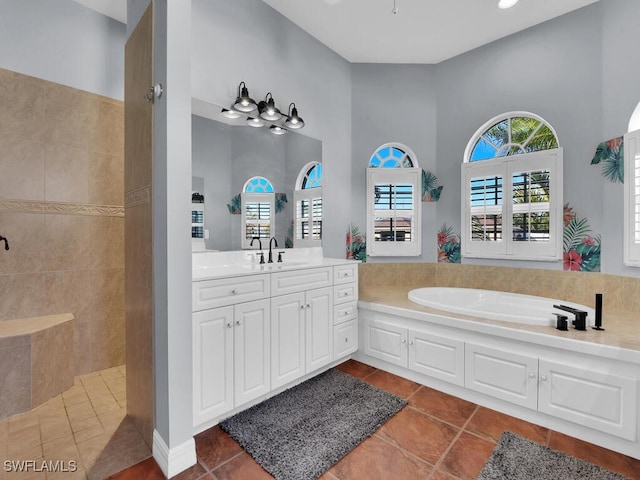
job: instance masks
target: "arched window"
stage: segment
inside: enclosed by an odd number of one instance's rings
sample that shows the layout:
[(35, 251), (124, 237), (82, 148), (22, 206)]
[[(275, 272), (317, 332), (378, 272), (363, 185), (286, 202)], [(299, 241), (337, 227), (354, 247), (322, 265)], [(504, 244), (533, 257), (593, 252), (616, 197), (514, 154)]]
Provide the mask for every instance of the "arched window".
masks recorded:
[(511, 112), (493, 118), (479, 128), (467, 144), (462, 173), (463, 179), (462, 217), (464, 222), (462, 230), (463, 256), (473, 257), (552, 260), (562, 259), (562, 152), (554, 129), (539, 116), (526, 112)]
[(624, 239), (623, 262), (629, 266), (640, 267), (640, 215), (640, 194), (638, 194), (638, 186), (640, 186), (640, 103), (638, 103), (630, 118), (628, 130), (623, 139), (624, 151)]
[[(241, 203), (242, 221), (241, 228), (242, 244), (243, 248), (251, 248), (252, 238), (269, 239), (274, 229), (275, 197), (274, 189), (270, 181), (265, 178), (260, 176), (249, 178), (245, 183), (241, 195)], [(252, 247), (257, 247), (255, 243)]]
[(315, 161), (304, 166), (299, 173), (296, 183), (296, 188), (294, 194), (294, 199), (296, 207), (294, 245), (296, 247), (306, 247), (321, 246), (322, 230), (322, 164)]
[(407, 146), (397, 143), (389, 143), (381, 146), (372, 154), (367, 171), (367, 239), (368, 256), (417, 256), (421, 254), (421, 172), (415, 155)]

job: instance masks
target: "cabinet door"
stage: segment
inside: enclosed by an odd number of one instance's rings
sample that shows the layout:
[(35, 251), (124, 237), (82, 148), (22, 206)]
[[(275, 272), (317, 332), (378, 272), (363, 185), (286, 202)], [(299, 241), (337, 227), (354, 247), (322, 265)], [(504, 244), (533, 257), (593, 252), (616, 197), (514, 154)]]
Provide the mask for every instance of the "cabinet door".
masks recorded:
[(409, 329), (409, 368), (426, 375), (459, 385), (464, 387), (464, 342), (453, 338), (416, 331)]
[(552, 362), (540, 359), (539, 410), (544, 413), (599, 430), (635, 442), (637, 424), (636, 417), (638, 401), (636, 379), (567, 365), (563, 363)]
[(234, 307), (234, 381), (235, 407), (245, 403), (269, 392), (270, 388), (270, 303), (268, 299), (252, 302), (239, 304)]
[(379, 359), (404, 367), (408, 366), (407, 362), (408, 358), (407, 351), (407, 328), (390, 323), (369, 318), (365, 319), (364, 348), (366, 354)]
[(330, 363), (333, 358), (333, 287), (327, 287), (306, 292), (305, 296), (306, 328), (306, 373), (309, 373)]
[(334, 359), (338, 359), (356, 351), (358, 347), (358, 331), (357, 320), (351, 320), (334, 326)]
[(234, 337), (233, 307), (223, 307), (194, 313), (192, 317), (193, 370), (194, 408), (193, 413), (194, 427), (233, 409), (233, 335)]
[(305, 374), (305, 296), (303, 292), (271, 298), (271, 385), (274, 389), (298, 378)]
[(533, 409), (537, 409), (537, 390), (538, 358), (500, 349), (488, 347), (471, 343), (465, 343), (465, 387), (510, 402)]

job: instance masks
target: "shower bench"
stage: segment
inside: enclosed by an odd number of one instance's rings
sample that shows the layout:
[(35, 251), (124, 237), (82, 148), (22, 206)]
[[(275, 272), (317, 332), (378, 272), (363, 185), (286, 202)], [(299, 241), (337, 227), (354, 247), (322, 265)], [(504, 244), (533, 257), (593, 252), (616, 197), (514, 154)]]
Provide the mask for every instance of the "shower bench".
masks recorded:
[(70, 313), (0, 321), (0, 419), (30, 410), (68, 389), (74, 384), (74, 331), (73, 326), (74, 316)]

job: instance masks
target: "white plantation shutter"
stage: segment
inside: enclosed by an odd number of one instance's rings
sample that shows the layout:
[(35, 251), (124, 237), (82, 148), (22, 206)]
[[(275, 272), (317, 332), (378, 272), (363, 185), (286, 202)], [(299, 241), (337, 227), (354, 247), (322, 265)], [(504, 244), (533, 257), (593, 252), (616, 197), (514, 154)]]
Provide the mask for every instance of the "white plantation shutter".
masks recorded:
[(624, 139), (624, 241), (624, 263), (629, 266), (640, 266), (640, 130), (625, 134)]

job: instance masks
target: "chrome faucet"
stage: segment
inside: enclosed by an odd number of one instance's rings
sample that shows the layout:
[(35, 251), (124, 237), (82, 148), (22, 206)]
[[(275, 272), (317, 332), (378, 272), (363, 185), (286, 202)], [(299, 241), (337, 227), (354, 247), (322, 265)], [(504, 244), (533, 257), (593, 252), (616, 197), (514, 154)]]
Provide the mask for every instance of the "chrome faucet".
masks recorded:
[(277, 249), (278, 245), (277, 241), (275, 237), (272, 237), (270, 240), (269, 244), (268, 261), (267, 263), (273, 263), (272, 249), (272, 245), (275, 241), (275, 246)]

